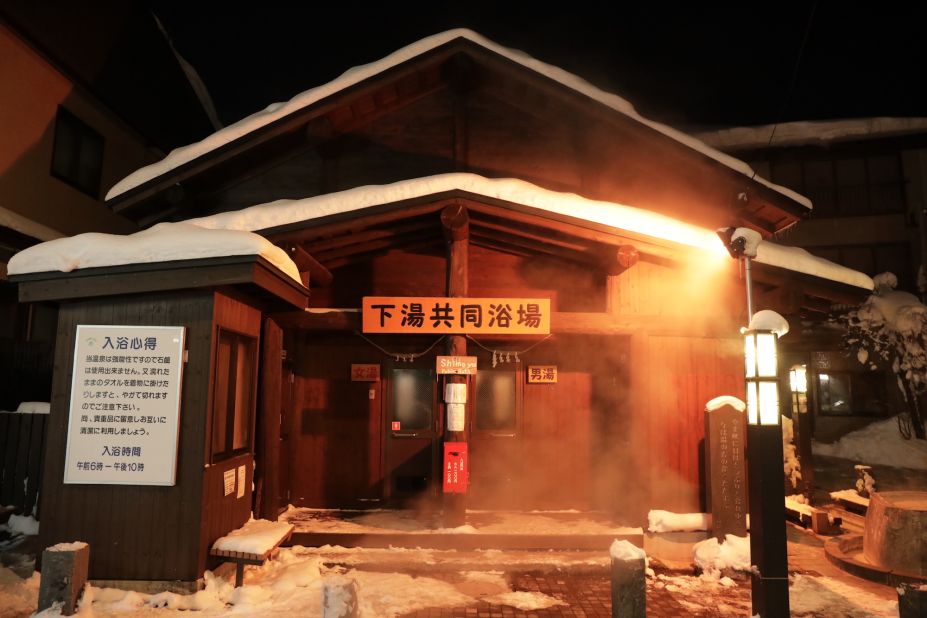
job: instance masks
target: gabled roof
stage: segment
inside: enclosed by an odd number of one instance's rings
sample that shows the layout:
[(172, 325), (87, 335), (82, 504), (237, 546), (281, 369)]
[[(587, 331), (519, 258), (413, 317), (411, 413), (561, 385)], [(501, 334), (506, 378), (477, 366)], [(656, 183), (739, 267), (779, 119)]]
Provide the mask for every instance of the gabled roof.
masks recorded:
[[(503, 208), (525, 208), (541, 217), (563, 221), (575, 226), (606, 230), (614, 234), (643, 239), (655, 244), (702, 250), (728, 259), (726, 249), (715, 231), (696, 226), (665, 215), (627, 205), (588, 199), (578, 195), (551, 191), (518, 179), (490, 179), (467, 173), (453, 173), (406, 180), (388, 185), (366, 186), (299, 200), (282, 200), (186, 221), (204, 228), (257, 232), (275, 239), (301, 229), (325, 226), (381, 212), (388, 208), (407, 208), (415, 199), (475, 196), (484, 201), (488, 199)], [(802, 249), (761, 241), (756, 262), (865, 290), (873, 290), (873, 282), (867, 275), (812, 255)]]
[(302, 114), (329, 103), (339, 96), (373, 79), (395, 73), (407, 64), (461, 50), (486, 53), (533, 73), (537, 77), (571, 92), (576, 96), (595, 103), (643, 128), (667, 139), (699, 157), (743, 176), (753, 185), (777, 195), (780, 206), (797, 217), (811, 209), (810, 201), (795, 192), (762, 179), (745, 163), (710, 147), (690, 136), (665, 125), (651, 121), (639, 115), (628, 101), (614, 94), (605, 92), (573, 74), (497, 44), (470, 30), (457, 29), (434, 35), (411, 44), (378, 61), (351, 69), (331, 82), (304, 92), (285, 103), (277, 103), (215, 133), (201, 141), (175, 150), (162, 161), (138, 170), (115, 185), (105, 197), (117, 211), (147, 196), (168, 190), (177, 183), (195, 175), (204, 169), (206, 161), (233, 157), (237, 149), (271, 138), (274, 132), (280, 132)]

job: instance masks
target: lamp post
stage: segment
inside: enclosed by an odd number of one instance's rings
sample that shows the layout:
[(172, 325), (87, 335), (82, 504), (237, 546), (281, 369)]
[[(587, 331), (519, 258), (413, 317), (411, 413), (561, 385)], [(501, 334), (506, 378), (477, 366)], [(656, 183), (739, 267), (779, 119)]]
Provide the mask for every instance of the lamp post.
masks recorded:
[[(779, 398), (778, 337), (772, 330), (751, 328), (742, 330), (744, 337), (747, 426), (748, 503), (752, 570), (751, 575), (752, 611), (762, 618), (789, 618), (789, 604), (787, 552), (784, 499), (782, 430)], [(750, 259), (755, 256), (760, 237), (755, 231), (728, 228), (717, 231), (732, 257), (743, 260), (748, 315), (753, 322), (754, 310)]]
[(751, 562), (755, 567), (751, 574), (753, 611), (762, 618), (789, 618), (787, 550), (784, 501), (782, 431), (779, 399), (778, 338), (773, 331), (754, 329), (744, 331), (745, 343), (745, 370), (747, 417), (747, 459), (748, 471)]

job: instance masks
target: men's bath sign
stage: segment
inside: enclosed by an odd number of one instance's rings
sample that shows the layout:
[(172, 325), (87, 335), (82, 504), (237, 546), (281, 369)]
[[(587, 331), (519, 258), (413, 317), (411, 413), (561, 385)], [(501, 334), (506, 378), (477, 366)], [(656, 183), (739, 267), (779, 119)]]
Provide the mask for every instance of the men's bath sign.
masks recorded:
[(185, 327), (77, 325), (75, 342), (64, 478), (65, 483), (82, 484), (175, 485)]

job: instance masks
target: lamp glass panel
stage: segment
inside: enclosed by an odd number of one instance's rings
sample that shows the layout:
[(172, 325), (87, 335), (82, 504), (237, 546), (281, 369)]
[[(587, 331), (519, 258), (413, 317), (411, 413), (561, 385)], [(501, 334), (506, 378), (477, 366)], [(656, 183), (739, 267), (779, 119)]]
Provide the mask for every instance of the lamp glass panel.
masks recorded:
[(745, 340), (745, 374), (747, 378), (751, 378), (756, 377), (756, 354), (755, 333), (746, 333)]
[(759, 389), (759, 425), (777, 425), (779, 422), (779, 398), (778, 383), (774, 381), (763, 381), (758, 383)]
[(748, 381), (746, 384), (746, 403), (747, 407), (748, 423), (754, 425), (758, 424), (758, 400), (757, 383)]
[(790, 390), (794, 393), (807, 393), (807, 373), (805, 365), (797, 365), (790, 370)]
[(757, 371), (759, 377), (775, 377), (778, 375), (777, 364), (776, 336), (772, 333), (756, 333), (756, 343)]

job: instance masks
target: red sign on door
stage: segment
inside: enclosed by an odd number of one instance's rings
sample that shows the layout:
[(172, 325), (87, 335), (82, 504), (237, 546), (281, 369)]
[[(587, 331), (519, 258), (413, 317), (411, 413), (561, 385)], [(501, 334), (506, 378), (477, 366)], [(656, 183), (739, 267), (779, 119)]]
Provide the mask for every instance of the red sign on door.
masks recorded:
[(468, 467), (467, 442), (444, 442), (444, 460), (443, 493), (466, 493), (468, 485)]

